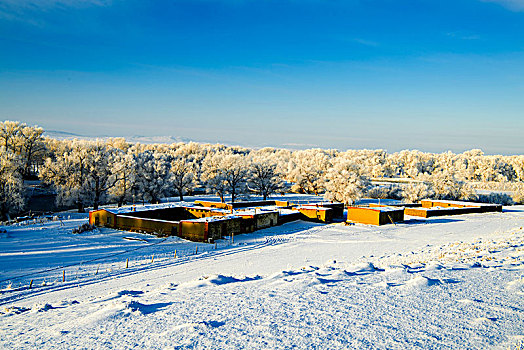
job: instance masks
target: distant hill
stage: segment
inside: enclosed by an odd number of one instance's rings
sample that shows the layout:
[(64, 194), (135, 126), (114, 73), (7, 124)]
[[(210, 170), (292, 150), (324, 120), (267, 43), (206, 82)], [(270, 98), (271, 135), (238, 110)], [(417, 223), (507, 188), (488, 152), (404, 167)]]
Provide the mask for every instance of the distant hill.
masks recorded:
[[(154, 144), (169, 144), (181, 142), (188, 143), (188, 142), (211, 143), (217, 143), (217, 141), (207, 140), (194, 140), (189, 138), (177, 136), (145, 136), (141, 135), (123, 136), (115, 136), (101, 135), (95, 136), (85, 135), (74, 133), (56, 130), (46, 130), (43, 135), (54, 139), (63, 140), (79, 139), (86, 140), (107, 139), (113, 137), (124, 137), (126, 141), (131, 143)], [(227, 142), (221, 142), (219, 143), (229, 145)], [(232, 145), (235, 143), (231, 142), (230, 144)]]

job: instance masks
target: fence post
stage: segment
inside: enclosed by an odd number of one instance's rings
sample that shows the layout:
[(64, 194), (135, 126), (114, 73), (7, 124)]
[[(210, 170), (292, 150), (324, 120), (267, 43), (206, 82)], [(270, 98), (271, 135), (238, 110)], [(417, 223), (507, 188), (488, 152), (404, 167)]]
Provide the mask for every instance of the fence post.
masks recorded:
[(196, 246), (195, 255), (198, 254), (198, 246)]
[(30, 281), (29, 289), (31, 289), (33, 284), (33, 280)]
[(215, 247), (214, 247), (216, 251), (217, 247), (217, 242), (215, 242)]
[(125, 266), (126, 270), (128, 268), (129, 258), (127, 258), (126, 261), (126, 268)]
[(175, 248), (174, 255), (175, 260), (177, 257), (177, 251)]
[(99, 271), (99, 266), (101, 265), (98, 265), (97, 268), (95, 275), (97, 275)]
[(65, 282), (65, 270), (63, 270), (63, 277), (62, 282)]
[(154, 259), (154, 253), (152, 256), (151, 263), (153, 263)]

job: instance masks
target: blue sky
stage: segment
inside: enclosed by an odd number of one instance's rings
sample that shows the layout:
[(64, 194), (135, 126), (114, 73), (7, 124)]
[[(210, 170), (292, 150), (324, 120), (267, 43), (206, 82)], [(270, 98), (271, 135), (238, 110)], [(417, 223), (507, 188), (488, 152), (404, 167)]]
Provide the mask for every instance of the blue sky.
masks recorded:
[(19, 120), (46, 128), (91, 136), (176, 136), (198, 141), (221, 142), (248, 146), (348, 148), (379, 148), (395, 151), (408, 148), (434, 152), (480, 148), (490, 154), (524, 154), (524, 0), (489, 1), (471, 0), (437, 1), (415, 0), (355, 1), (281, 0), (277, 1), (233, 0), (157, 1), (143, 0), (1, 0), (0, 5), (0, 119)]

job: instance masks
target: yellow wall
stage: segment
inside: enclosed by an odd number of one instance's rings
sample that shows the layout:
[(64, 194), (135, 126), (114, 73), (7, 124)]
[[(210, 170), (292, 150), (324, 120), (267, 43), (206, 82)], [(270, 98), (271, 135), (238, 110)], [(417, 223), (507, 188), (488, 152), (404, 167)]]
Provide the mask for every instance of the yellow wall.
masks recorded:
[(176, 235), (178, 231), (179, 222), (170, 222), (158, 221), (149, 219), (137, 218), (126, 216), (117, 216), (117, 223), (116, 227), (123, 230), (153, 233), (161, 235)]
[(405, 215), (407, 215), (421, 217), (427, 218), (428, 216), (428, 214), (426, 210), (422, 210), (417, 208), (405, 208), (404, 211)]
[(298, 207), (300, 208), (296, 208), (305, 218), (306, 219), (310, 219), (315, 221), (326, 222), (332, 222), (333, 214), (333, 213), (332, 209), (324, 210), (326, 209), (318, 209), (315, 207)]
[(348, 212), (347, 221), (351, 222), (367, 224), (375, 225), (379, 225), (390, 224), (395, 222), (404, 221), (404, 212), (402, 209), (393, 211), (383, 211), (375, 210), (368, 208), (348, 207)]
[(206, 223), (204, 222), (180, 221), (180, 231), (179, 236), (183, 238), (195, 241), (207, 241)]
[(102, 227), (115, 227), (116, 221), (116, 215), (107, 211), (108, 210), (102, 209), (101, 210), (93, 211), (89, 213), (89, 220), (90, 224)]
[(379, 225), (379, 213), (378, 211), (362, 208), (348, 207), (347, 214), (347, 221), (351, 222), (360, 223), (366, 224)]
[(207, 208), (197, 208), (189, 207), (191, 208), (186, 208), (187, 211), (192, 214), (195, 218), (199, 218), (217, 216), (224, 216), (229, 214), (222, 211), (217, 211)]

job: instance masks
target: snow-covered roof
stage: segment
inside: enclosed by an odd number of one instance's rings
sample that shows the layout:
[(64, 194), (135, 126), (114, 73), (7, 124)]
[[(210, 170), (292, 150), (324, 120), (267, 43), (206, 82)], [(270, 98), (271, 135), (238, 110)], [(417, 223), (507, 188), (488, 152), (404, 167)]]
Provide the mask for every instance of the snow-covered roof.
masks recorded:
[(278, 210), (259, 209), (257, 208), (258, 209), (242, 210), (238, 210), (234, 212), (234, 215), (242, 216), (255, 215), (273, 213), (277, 213), (278, 215)]
[(296, 210), (288, 209), (281, 209), (277, 211), (280, 213), (278, 214), (282, 216), (289, 215), (297, 214), (298, 212)]
[(348, 207), (348, 211), (350, 209), (362, 209), (376, 211), (384, 212), (403, 211), (404, 209), (402, 208), (390, 206), (385, 206), (383, 207)]
[(233, 219), (238, 219), (242, 217), (235, 215), (228, 215), (226, 216), (220, 216), (206, 217), (194, 219), (182, 220), (180, 221), (189, 222), (210, 222), (225, 221)]
[(105, 210), (113, 214), (123, 214), (135, 212), (147, 211), (151, 210), (171, 208), (178, 207), (183, 207), (188, 206), (183, 203), (160, 203), (162, 204), (139, 205), (126, 206), (117, 208), (113, 207), (101, 208), (101, 210)]
[(305, 209), (321, 211), (325, 211), (332, 210), (331, 208), (321, 207), (323, 206), (317, 206), (319, 207), (312, 205), (303, 205), (294, 207), (296, 209)]
[(149, 221), (159, 222), (168, 223), (177, 223), (180, 221), (174, 220), (167, 220), (148, 218), (141, 218), (133, 216), (125, 215), (119, 215), (119, 217), (135, 219), (143, 219)]
[(463, 201), (443, 200), (423, 199), (421, 201), (426, 201), (438, 203), (445, 203), (454, 205), (473, 206), (477, 207), (488, 206), (497, 206), (500, 204), (484, 203), (473, 202)]
[(205, 207), (197, 205), (193, 205), (192, 204), (188, 205), (185, 205), (181, 207), (191, 209), (197, 210), (201, 210), (217, 212), (226, 214), (227, 213), (231, 213), (231, 210), (227, 209), (218, 208), (212, 207)]
[(463, 209), (476, 208), (481, 208), (477, 206), (470, 206), (466, 208), (450, 207), (446, 207), (434, 206), (436, 207), (432, 207), (426, 208), (424, 207), (408, 208), (414, 210), (433, 211), (451, 211)]

